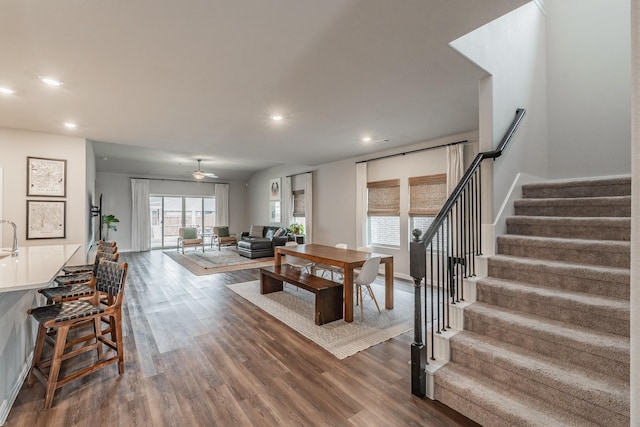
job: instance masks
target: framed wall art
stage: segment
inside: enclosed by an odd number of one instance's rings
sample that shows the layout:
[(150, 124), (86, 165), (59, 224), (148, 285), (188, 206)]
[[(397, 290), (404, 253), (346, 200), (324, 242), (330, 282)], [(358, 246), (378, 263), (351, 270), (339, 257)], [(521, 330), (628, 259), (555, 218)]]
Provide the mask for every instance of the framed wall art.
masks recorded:
[(270, 223), (280, 223), (281, 221), (281, 206), (280, 201), (270, 201)]
[(27, 196), (39, 196), (62, 197), (66, 197), (66, 160), (31, 157), (27, 157)]
[(36, 239), (54, 239), (66, 237), (66, 201), (34, 200), (27, 200), (27, 240)]
[(270, 179), (269, 183), (270, 199), (271, 200), (280, 200), (281, 196), (281, 178), (276, 178), (274, 179)]

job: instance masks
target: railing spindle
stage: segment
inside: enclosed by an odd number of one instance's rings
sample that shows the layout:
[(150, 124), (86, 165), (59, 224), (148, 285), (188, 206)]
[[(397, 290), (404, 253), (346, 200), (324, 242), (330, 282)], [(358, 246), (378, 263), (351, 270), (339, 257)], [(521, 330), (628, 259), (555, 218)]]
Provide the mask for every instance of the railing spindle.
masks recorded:
[[(464, 300), (464, 279), (475, 275), (475, 255), (482, 255), (482, 174), (480, 166), (483, 160), (500, 157), (514, 134), (526, 112), (524, 109), (517, 109), (515, 117), (496, 150), (478, 153), (423, 236), (421, 230), (413, 230), (414, 239), (410, 246), (410, 272), (414, 280), (414, 312), (414, 341), (411, 346), (412, 394), (422, 397), (426, 395), (426, 368), (429, 351), (431, 360), (435, 360), (435, 333), (439, 334), (451, 327), (450, 322), (451, 305)], [(423, 304), (419, 301), (422, 297), (421, 284), (424, 278), (425, 287), (429, 282), (430, 292), (425, 289)], [(425, 339), (430, 325), (431, 339)], [(424, 323), (421, 313), (424, 308)]]

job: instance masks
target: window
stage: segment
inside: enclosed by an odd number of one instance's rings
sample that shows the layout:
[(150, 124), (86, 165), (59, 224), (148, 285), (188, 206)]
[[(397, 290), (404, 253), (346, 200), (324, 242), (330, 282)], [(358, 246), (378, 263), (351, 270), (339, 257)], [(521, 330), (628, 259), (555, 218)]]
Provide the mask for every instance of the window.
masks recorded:
[(293, 217), (305, 217), (305, 201), (304, 190), (294, 190), (293, 193)]
[(294, 190), (292, 193), (293, 201), (292, 199), (293, 211), (293, 223), (298, 224), (304, 225), (305, 223), (306, 210), (305, 209), (305, 190)]
[(369, 182), (367, 185), (367, 193), (368, 219), (367, 223), (368, 239), (368, 244), (376, 246), (387, 246), (400, 247), (400, 183), (398, 178), (392, 180)]
[[(435, 175), (423, 176), (409, 178), (409, 197), (410, 201), (409, 216), (410, 223), (409, 225), (410, 241), (413, 237), (412, 232), (415, 229), (420, 229), (424, 235), (432, 223), (447, 199), (446, 188), (446, 174), (439, 174)], [(434, 250), (440, 250), (444, 242), (447, 242), (448, 237), (448, 226), (445, 220), (441, 231), (437, 238)]]
[[(425, 236), (424, 235), (431, 225), (435, 219), (435, 215), (431, 216), (413, 216), (409, 217), (410, 223), (409, 229), (410, 233), (415, 229), (419, 229), (423, 232), (421, 236)], [(436, 238), (434, 246), (434, 251), (440, 251), (440, 248), (443, 248), (443, 242), (447, 242), (449, 232), (448, 229), (448, 222), (446, 218), (442, 228), (444, 232), (441, 231), (439, 235)], [(413, 240), (413, 235), (410, 236), (410, 241)]]
[(203, 235), (205, 239), (212, 237), (215, 220), (215, 197), (165, 196), (150, 196), (151, 224), (151, 248), (160, 248), (174, 247), (177, 245), (178, 231), (180, 227), (196, 227), (199, 235)]

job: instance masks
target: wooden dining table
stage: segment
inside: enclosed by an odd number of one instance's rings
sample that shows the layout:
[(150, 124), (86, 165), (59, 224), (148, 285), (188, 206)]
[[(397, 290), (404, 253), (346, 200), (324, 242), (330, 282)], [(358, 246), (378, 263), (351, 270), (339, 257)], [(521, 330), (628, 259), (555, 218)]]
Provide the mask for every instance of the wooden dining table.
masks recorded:
[(349, 322), (353, 322), (354, 308), (354, 297), (353, 287), (354, 275), (353, 270), (362, 266), (368, 258), (377, 256), (381, 257), (381, 262), (385, 267), (385, 308), (389, 309), (393, 309), (394, 303), (394, 275), (393, 256), (384, 254), (372, 253), (317, 244), (302, 244), (295, 246), (278, 246), (275, 250), (275, 265), (280, 266), (282, 262), (282, 255), (289, 255), (309, 260), (317, 264), (325, 264), (342, 268), (344, 271), (344, 321)]

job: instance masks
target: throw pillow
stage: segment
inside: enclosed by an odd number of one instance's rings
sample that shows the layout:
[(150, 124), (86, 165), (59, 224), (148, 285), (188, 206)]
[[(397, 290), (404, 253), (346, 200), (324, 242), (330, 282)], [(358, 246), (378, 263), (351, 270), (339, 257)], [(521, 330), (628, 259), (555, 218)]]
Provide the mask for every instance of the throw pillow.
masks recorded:
[(275, 230), (272, 228), (268, 228), (265, 235), (266, 238), (273, 238), (274, 236)]
[(229, 227), (225, 226), (223, 227), (217, 227), (218, 233), (218, 237), (229, 237)]
[(277, 229), (274, 234), (274, 237), (279, 237), (284, 235), (285, 230), (281, 227)]
[(252, 225), (250, 228), (249, 236), (252, 237), (263, 237), (263, 230), (264, 226), (258, 226)]
[(194, 228), (184, 228), (182, 234), (183, 239), (193, 239), (197, 238), (196, 231), (196, 229)]

